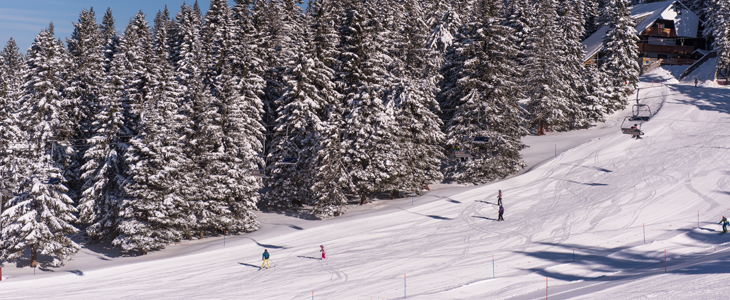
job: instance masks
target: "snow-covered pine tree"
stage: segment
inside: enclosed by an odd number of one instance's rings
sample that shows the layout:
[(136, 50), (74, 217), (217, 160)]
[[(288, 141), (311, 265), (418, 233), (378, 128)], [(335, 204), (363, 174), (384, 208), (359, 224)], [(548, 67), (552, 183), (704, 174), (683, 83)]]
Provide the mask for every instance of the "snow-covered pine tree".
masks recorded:
[(190, 164), (183, 150), (178, 104), (183, 100), (184, 92), (177, 82), (173, 66), (169, 59), (170, 39), (169, 33), (170, 21), (168, 12), (158, 12), (155, 22), (154, 38), (150, 54), (148, 68), (150, 92), (144, 100), (140, 114), (137, 135), (131, 138), (129, 147), (125, 153), (125, 159), (128, 163), (127, 182), (124, 186), (125, 198), (122, 203), (119, 215), (121, 220), (117, 230), (119, 235), (111, 242), (126, 251), (135, 251), (143, 254), (151, 250), (159, 249), (170, 243), (178, 241), (183, 237), (183, 229), (195, 221), (185, 200), (180, 193), (179, 185), (186, 184), (184, 168)]
[(717, 69), (720, 71), (730, 72), (730, 5), (727, 1), (717, 0), (711, 0), (705, 11), (707, 19), (703, 33), (705, 38), (712, 41), (712, 48), (717, 54)]
[[(327, 124), (327, 107), (338, 99), (332, 96), (331, 92), (322, 90), (326, 88), (335, 89), (332, 80), (333, 72), (315, 57), (310, 57), (302, 52), (295, 62), (288, 63), (292, 66), (285, 74), (287, 88), (282, 96), (277, 102), (278, 118), (275, 124), (271, 149), (267, 157), (270, 173), (269, 185), (271, 189), (266, 193), (267, 203), (281, 207), (296, 207), (311, 203), (313, 198), (311, 188), (315, 179), (313, 175), (317, 167), (318, 138), (326, 134)], [(288, 158), (294, 158), (298, 160), (292, 164), (281, 163)]]
[(125, 120), (125, 127), (129, 130), (131, 135), (136, 135), (138, 131), (138, 126), (141, 110), (151, 91), (150, 81), (149, 66), (152, 57), (150, 49), (151, 45), (152, 33), (147, 21), (145, 19), (145, 15), (141, 10), (132, 18), (126, 28), (115, 59), (119, 58), (117, 73), (112, 75), (120, 77), (120, 80), (126, 84), (125, 89), (121, 92), (123, 96), (123, 109)]
[[(180, 133), (184, 135), (182, 142), (187, 157), (191, 162), (182, 169), (185, 184), (178, 184), (178, 190), (193, 208), (205, 203), (201, 195), (202, 183), (199, 179), (203, 177), (197, 162), (205, 146), (197, 143), (202, 133), (200, 126), (200, 117), (212, 101), (210, 92), (205, 86), (203, 82), (206, 58), (203, 49), (202, 28), (203, 24), (201, 15), (192, 7), (183, 5), (176, 18), (172, 59), (180, 86), (186, 89), (179, 108)], [(192, 231), (197, 230), (197, 225), (183, 227), (184, 238), (192, 238)]]
[(344, 111), (345, 107), (334, 83), (334, 69), (340, 65), (337, 60), (339, 39), (337, 28), (337, 14), (341, 8), (338, 1), (316, 0), (309, 7), (311, 26), (310, 55), (314, 58), (313, 63), (322, 63), (320, 78), (321, 84), (318, 88), (318, 93), (325, 103), (320, 117), (323, 122), (322, 127), (318, 129), (316, 157), (313, 163), (313, 184), (311, 188), (312, 196), (311, 200), (315, 216), (322, 218), (332, 217), (340, 215), (345, 212), (347, 201), (345, 190), (349, 184), (349, 175), (343, 163), (343, 154), (342, 131), (344, 127)]
[[(65, 92), (68, 108), (74, 128), (73, 141), (84, 141), (92, 136), (92, 124), (100, 110), (99, 98), (103, 96), (102, 91), (110, 92), (110, 89), (103, 89), (105, 74), (103, 43), (101, 32), (93, 9), (81, 11), (78, 23), (73, 23), (74, 29), (71, 38), (66, 40), (72, 61), (72, 72), (68, 79), (68, 86)], [(76, 153), (71, 166), (72, 172), (65, 173), (71, 193), (72, 198), (78, 200), (83, 182), (81, 178), (81, 166), (85, 163), (84, 153), (88, 147), (82, 146), (76, 146)]]
[[(264, 127), (261, 123), (262, 103), (257, 93), (262, 88), (249, 80), (256, 75), (243, 78), (234, 75), (234, 63), (241, 62), (237, 57), (236, 49), (238, 36), (232, 11), (225, 0), (211, 2), (211, 7), (205, 17), (204, 42), (207, 56), (206, 67), (206, 87), (212, 98), (197, 121), (201, 131), (195, 143), (201, 147), (195, 161), (201, 171), (199, 177), (202, 186), (201, 195), (195, 205), (196, 215), (201, 232), (216, 231), (243, 232), (257, 230), (258, 224), (253, 213), (259, 200), (258, 190), (261, 186), (261, 180), (251, 175), (250, 171), (263, 165), (262, 150)], [(236, 66), (236, 72), (247, 72), (251, 69), (240, 69)]]
[[(457, 81), (449, 95), (458, 95), (453, 116), (446, 124), (445, 128), (447, 149), (450, 154), (457, 150), (471, 152), (471, 158), (456, 158), (447, 168), (447, 176), (459, 182), (482, 183), (505, 177), (525, 167), (518, 152), (526, 146), (520, 140), (528, 132), (522, 127), (524, 111), (517, 102), (522, 96), (519, 87), (519, 76), (515, 69), (517, 50), (510, 37), (513, 33), (511, 28), (504, 25), (501, 2), (497, 1), (484, 1), (479, 3), (477, 13), (478, 18), (465, 26), (464, 34), (466, 38), (461, 51), (470, 58), (465, 60)], [(483, 143), (473, 143), (476, 137), (489, 138)]]
[[(21, 174), (18, 166), (26, 164), (21, 157), (12, 154), (17, 151), (22, 151), (27, 148), (25, 144), (27, 140), (26, 133), (22, 127), (23, 120), (19, 110), (21, 99), (23, 95), (23, 84), (28, 72), (28, 67), (23, 56), (20, 52), (14, 39), (10, 38), (0, 54), (0, 108), (0, 154), (0, 175), (2, 179), (0, 183), (0, 188), (16, 192), (18, 184), (25, 178), (27, 174)], [(10, 199), (6, 196), (2, 196), (1, 206)]]
[(448, 1), (435, 1), (429, 7), (427, 23), (430, 26), (431, 30), (428, 40), (428, 48), (436, 50), (443, 55), (435, 57), (438, 59), (435, 64), (439, 70), (443, 67), (445, 56), (445, 54), (455, 41), (458, 31), (462, 24), (462, 17), (448, 5)]
[(526, 66), (526, 82), (527, 86), (526, 93), (529, 99), (525, 107), (530, 112), (529, 123), (530, 128), (536, 128), (538, 135), (544, 134), (549, 126), (556, 130), (566, 129), (570, 123), (570, 117), (575, 109), (569, 96), (570, 87), (572, 73), (562, 63), (566, 58), (564, 29), (559, 25), (559, 18), (556, 11), (557, 3), (553, 0), (539, 0), (536, 9), (541, 12), (534, 25), (526, 47), (527, 55), (531, 57)]
[(391, 177), (391, 168), (397, 160), (398, 150), (394, 149), (396, 137), (396, 125), (394, 117), (394, 106), (392, 102), (386, 107), (383, 98), (391, 77), (386, 69), (389, 58), (383, 50), (375, 47), (375, 34), (379, 29), (379, 25), (372, 12), (361, 1), (351, 0), (343, 3), (345, 16), (340, 31), (340, 60), (341, 68), (337, 76), (338, 85), (347, 104), (348, 113), (345, 118), (344, 143), (346, 151), (344, 160), (352, 182), (351, 190), (360, 198), (361, 205), (369, 202), (374, 193), (381, 190), (388, 185)]
[(202, 170), (202, 176), (204, 206), (196, 208), (196, 215), (201, 230), (227, 230), (233, 233), (257, 230), (259, 225), (253, 213), (259, 200), (260, 179), (253, 176), (250, 171), (264, 164), (261, 156), (264, 128), (261, 124), (262, 104), (258, 98), (243, 96), (240, 91), (244, 90), (237, 79), (226, 67), (219, 76), (215, 78), (211, 87), (213, 101), (208, 107), (201, 120), (202, 135), (198, 143), (204, 146), (204, 151), (198, 160)]
[(391, 190), (391, 197), (399, 197), (399, 190), (410, 190), (414, 189), (418, 192), (434, 181), (441, 181), (440, 164), (443, 157), (442, 150), (443, 134), (440, 130), (442, 123), (435, 113), (438, 109), (438, 104), (435, 100), (436, 82), (441, 78), (437, 71), (441, 64), (440, 55), (437, 49), (430, 47), (429, 41), (431, 29), (424, 20), (426, 13), (422, 3), (415, 1), (384, 1), (374, 3), (379, 7), (389, 7), (379, 14), (387, 30), (380, 30), (381, 44), (385, 44), (389, 59), (384, 61), (392, 78), (383, 85), (386, 105), (391, 106), (395, 114), (396, 124), (391, 151), (397, 154), (397, 159), (390, 168), (391, 177), (388, 186)]
[(64, 159), (74, 152), (69, 145), (69, 137), (73, 130), (64, 106), (63, 91), (66, 87), (65, 80), (69, 63), (68, 54), (63, 46), (54, 36), (54, 28), (52, 22), (48, 28), (41, 31), (28, 51), (27, 58), (29, 69), (24, 79), (23, 94), (20, 105), (21, 130), (25, 132), (22, 148), (11, 155), (23, 164), (17, 165), (18, 173), (26, 176), (17, 188), (18, 196), (12, 199), (0, 218), (2, 229), (0, 233), (0, 260), (15, 261), (22, 257), (25, 250), (30, 250), (32, 267), (37, 263), (38, 254), (50, 256), (52, 260), (42, 260), (40, 266), (61, 266), (64, 259), (78, 251), (80, 247), (66, 235), (79, 231), (71, 224), (76, 221), (75, 212), (72, 199), (67, 195), (68, 190), (64, 185), (66, 181), (62, 173), (67, 165)]
[(599, 110), (603, 106), (597, 106), (595, 95), (590, 95), (587, 85), (589, 81), (585, 80), (588, 76), (584, 61), (585, 53), (585, 49), (581, 41), (584, 34), (585, 22), (581, 13), (583, 10), (583, 0), (565, 0), (558, 10), (561, 26), (563, 30), (564, 54), (559, 57), (561, 64), (565, 71), (564, 79), (569, 85), (566, 96), (572, 104), (573, 108), (568, 115), (568, 123), (566, 124), (568, 129), (585, 128), (589, 127), (591, 123), (601, 118), (603, 112)]
[(639, 80), (640, 66), (638, 59), (639, 52), (637, 44), (639, 40), (637, 33), (634, 27), (634, 21), (631, 17), (628, 5), (627, 0), (610, 0), (607, 6), (609, 13), (610, 20), (608, 24), (609, 29), (603, 41), (603, 49), (598, 63), (601, 71), (605, 73), (609, 84), (613, 91), (606, 108), (608, 113), (621, 109), (626, 106), (627, 101), (626, 97), (634, 91)]
[(594, 33), (603, 26), (601, 19), (601, 9), (600, 9), (602, 1), (600, 0), (584, 0), (584, 8), (583, 17), (585, 20), (585, 26), (584, 35), (580, 38), (584, 39), (588, 37)]
[(120, 37), (116, 31), (114, 18), (112, 14), (111, 8), (107, 8), (107, 10), (103, 18), (100, 28), (102, 38), (103, 46), (105, 72), (109, 72), (114, 55), (117, 53), (120, 41)]

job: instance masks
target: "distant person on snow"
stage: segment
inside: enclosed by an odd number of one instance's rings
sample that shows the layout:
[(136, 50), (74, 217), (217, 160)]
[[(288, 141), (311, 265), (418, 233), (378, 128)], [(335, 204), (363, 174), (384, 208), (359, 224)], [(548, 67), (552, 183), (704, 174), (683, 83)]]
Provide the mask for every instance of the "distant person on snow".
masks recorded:
[(322, 260), (326, 259), (326, 252), (323, 245), (320, 245), (321, 250), (320, 251), (322, 254), (321, 260), (322, 258)]
[(698, 78), (696, 77), (695, 76), (694, 81), (695, 87), (697, 87), (698, 83)]
[(263, 262), (261, 267), (260, 269), (264, 268), (265, 264), (267, 267), (267, 269), (270, 268), (269, 258), (270, 256), (267, 250), (265, 249), (263, 254), (262, 257)]
[(500, 188), (498, 195), (498, 205), (501, 206), (502, 206), (502, 192)]
[(503, 221), (504, 219), (503, 220), (504, 207), (500, 205), (498, 217), (498, 221)]
[(722, 224), (723, 229), (723, 233), (726, 233), (727, 231), (728, 220), (727, 220), (725, 216), (723, 216), (721, 221), (717, 224)]

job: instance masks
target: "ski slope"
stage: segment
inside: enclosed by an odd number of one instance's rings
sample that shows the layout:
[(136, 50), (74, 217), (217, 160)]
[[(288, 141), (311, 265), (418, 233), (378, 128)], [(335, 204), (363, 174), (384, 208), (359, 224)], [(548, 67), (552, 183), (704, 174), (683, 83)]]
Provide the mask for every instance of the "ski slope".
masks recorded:
[[(280, 214), (258, 213), (262, 226), (258, 232), (236, 236), (222, 237), (183, 242), (142, 257), (128, 257), (102, 249), (103, 245), (89, 245), (61, 268), (35, 272), (24, 262), (4, 265), (0, 287), (0, 299), (396, 299), (405, 297), (417, 299), (543, 299), (548, 293), (551, 299), (714, 299), (724, 297), (730, 290), (726, 283), (730, 278), (730, 234), (718, 235), (720, 217), (730, 214), (730, 94), (727, 88), (705, 85), (696, 89), (691, 82), (678, 82), (662, 68), (642, 77), (639, 99), (658, 114), (641, 126), (646, 135), (638, 141), (620, 133), (619, 125), (631, 107), (592, 129), (524, 138), (531, 147), (523, 151), (530, 170), (496, 183), (479, 186), (441, 186), (419, 197), (382, 201), (353, 209), (342, 217), (321, 221), (304, 220)], [(500, 188), (504, 194), (505, 222), (497, 222), (496, 194)], [(258, 271), (264, 248), (271, 252), (272, 269)], [(319, 260), (319, 244), (326, 246), (328, 260)]]

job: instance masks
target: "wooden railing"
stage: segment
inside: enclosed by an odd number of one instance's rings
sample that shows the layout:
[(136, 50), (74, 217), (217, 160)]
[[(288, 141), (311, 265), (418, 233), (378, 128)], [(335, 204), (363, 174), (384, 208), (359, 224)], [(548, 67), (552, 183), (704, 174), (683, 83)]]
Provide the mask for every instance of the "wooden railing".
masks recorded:
[(663, 59), (662, 61), (662, 65), (690, 65), (694, 64), (697, 60), (693, 59), (682, 59), (674, 58), (672, 59)]
[(709, 60), (709, 58), (717, 57), (716, 56), (716, 52), (713, 51), (705, 55), (688, 68), (680, 77), (679, 79), (680, 81), (686, 77), (690, 74), (705, 62)]
[(642, 35), (653, 36), (672, 37), (676, 37), (676, 33), (674, 29), (675, 28), (650, 28), (645, 31)]
[(691, 46), (680, 46), (658, 45), (642, 43), (638, 43), (639, 51), (656, 52), (670, 53), (679, 54), (686, 54), (688, 55), (694, 52), (695, 47)]

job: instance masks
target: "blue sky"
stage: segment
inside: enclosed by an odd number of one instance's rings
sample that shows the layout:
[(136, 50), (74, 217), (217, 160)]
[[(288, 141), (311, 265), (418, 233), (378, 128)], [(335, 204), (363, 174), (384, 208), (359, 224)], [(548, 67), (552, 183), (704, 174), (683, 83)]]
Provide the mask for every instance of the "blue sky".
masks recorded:
[[(56, 36), (65, 42), (66, 38), (71, 36), (73, 29), (72, 22), (77, 22), (82, 10), (93, 7), (100, 24), (107, 7), (111, 7), (117, 31), (123, 31), (129, 20), (140, 10), (147, 15), (148, 22), (152, 23), (157, 12), (167, 5), (173, 16), (178, 12), (184, 1), (191, 5), (196, 0), (82, 0), (0, 0), (0, 48), (5, 46), (11, 36), (15, 39), (21, 52), (25, 53), (37, 34), (53, 21)], [(198, 0), (199, 6), (204, 13), (208, 10), (211, 0)], [(234, 0), (229, 0), (233, 6)]]

